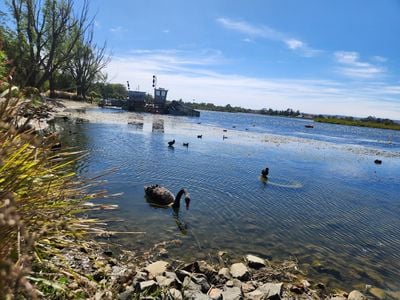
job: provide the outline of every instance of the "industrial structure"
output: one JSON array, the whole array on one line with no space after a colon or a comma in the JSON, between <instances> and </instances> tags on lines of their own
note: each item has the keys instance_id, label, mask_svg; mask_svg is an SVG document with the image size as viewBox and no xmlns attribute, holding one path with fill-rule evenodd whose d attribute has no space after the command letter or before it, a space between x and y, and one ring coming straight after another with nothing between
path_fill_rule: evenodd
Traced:
<instances>
[{"instance_id":1,"label":"industrial structure","mask_svg":"<svg viewBox=\"0 0 400 300\"><path fill-rule=\"evenodd\" d=\"M127 83L128 94L126 99L104 99L100 104L101 107L108 106L120 107L125 110L137 112L145 112L157 114L169 114L187 116L194 116L199 117L201 113L177 101L172 101L171 103L167 103L167 98L168 90L161 88L157 88L157 79L155 75L153 75L153 79L154 97L146 97L146 93L142 91L131 91L129 81Z\"/></svg>"}]
</instances>

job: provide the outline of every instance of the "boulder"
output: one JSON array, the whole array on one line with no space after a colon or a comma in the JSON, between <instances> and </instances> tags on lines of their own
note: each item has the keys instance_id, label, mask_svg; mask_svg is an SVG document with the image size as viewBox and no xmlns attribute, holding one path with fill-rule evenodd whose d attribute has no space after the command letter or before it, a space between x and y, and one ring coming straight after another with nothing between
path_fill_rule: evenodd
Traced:
<instances>
[{"instance_id":1,"label":"boulder","mask_svg":"<svg viewBox=\"0 0 400 300\"><path fill-rule=\"evenodd\" d=\"M356 290L354 290L349 294L347 299L350 300L365 300L366 298L362 293Z\"/></svg>"},{"instance_id":2,"label":"boulder","mask_svg":"<svg viewBox=\"0 0 400 300\"><path fill-rule=\"evenodd\" d=\"M168 265L168 262L162 261L158 261L149 265L145 268L145 271L149 273L149 277L150 277L154 278L155 276L163 274L166 270Z\"/></svg>"},{"instance_id":3,"label":"boulder","mask_svg":"<svg viewBox=\"0 0 400 300\"><path fill-rule=\"evenodd\" d=\"M266 266L265 260L256 256L252 255L247 255L246 258L247 263L249 267L256 269L259 269Z\"/></svg>"},{"instance_id":4,"label":"boulder","mask_svg":"<svg viewBox=\"0 0 400 300\"><path fill-rule=\"evenodd\" d=\"M226 288L222 293L222 298L225 300L239 300L243 298L242 295L241 289L238 287L232 287L230 288Z\"/></svg>"},{"instance_id":5,"label":"boulder","mask_svg":"<svg viewBox=\"0 0 400 300\"><path fill-rule=\"evenodd\" d=\"M231 273L232 277L237 278L241 280L245 280L249 279L250 275L248 270L246 266L242 263L234 263L236 264L232 264L230 270L230 275Z\"/></svg>"}]
</instances>

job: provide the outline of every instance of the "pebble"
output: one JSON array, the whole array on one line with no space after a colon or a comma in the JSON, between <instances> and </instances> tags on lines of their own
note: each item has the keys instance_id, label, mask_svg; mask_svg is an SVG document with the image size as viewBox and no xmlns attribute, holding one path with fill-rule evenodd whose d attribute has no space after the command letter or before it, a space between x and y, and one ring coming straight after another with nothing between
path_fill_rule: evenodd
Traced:
<instances>
[{"instance_id":1,"label":"pebble","mask_svg":"<svg viewBox=\"0 0 400 300\"><path fill-rule=\"evenodd\" d=\"M265 260L259 257L252 255L247 255L246 258L247 263L249 267L256 269L259 269L266 266Z\"/></svg>"},{"instance_id":2,"label":"pebble","mask_svg":"<svg viewBox=\"0 0 400 300\"><path fill-rule=\"evenodd\" d=\"M366 298L362 293L356 290L353 290L349 295L347 299L350 300L365 300Z\"/></svg>"},{"instance_id":3,"label":"pebble","mask_svg":"<svg viewBox=\"0 0 400 300\"><path fill-rule=\"evenodd\" d=\"M247 280L249 277L249 272L246 266L242 263L234 263L236 264L232 264L230 268L230 275L231 273L232 277L237 278L241 280Z\"/></svg>"}]
</instances>

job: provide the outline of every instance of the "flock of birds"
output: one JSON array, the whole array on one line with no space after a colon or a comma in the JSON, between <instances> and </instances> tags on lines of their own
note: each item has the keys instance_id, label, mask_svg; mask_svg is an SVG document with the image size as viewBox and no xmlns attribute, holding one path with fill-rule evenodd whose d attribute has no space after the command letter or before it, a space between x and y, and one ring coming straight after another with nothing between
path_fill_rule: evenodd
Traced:
<instances>
[{"instance_id":1,"label":"flock of birds","mask_svg":"<svg viewBox=\"0 0 400 300\"><path fill-rule=\"evenodd\" d=\"M173 140L169 141L168 142L168 147L173 148L176 142L174 138ZM185 144L185 142L182 144L183 146L188 148L189 147L189 143L187 141ZM203 135L201 134L202 135L197 135L198 140L199 139L202 139ZM228 136L224 135L222 136L223 140L224 140L228 138ZM225 129L223 129L223 132L227 132L227 130Z\"/></svg>"}]
</instances>

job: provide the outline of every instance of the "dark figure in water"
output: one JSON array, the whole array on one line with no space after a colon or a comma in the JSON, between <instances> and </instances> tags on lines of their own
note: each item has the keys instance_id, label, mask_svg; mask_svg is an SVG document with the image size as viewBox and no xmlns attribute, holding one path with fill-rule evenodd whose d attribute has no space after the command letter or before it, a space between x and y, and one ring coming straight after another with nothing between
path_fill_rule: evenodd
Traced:
<instances>
[{"instance_id":1,"label":"dark figure in water","mask_svg":"<svg viewBox=\"0 0 400 300\"><path fill-rule=\"evenodd\" d=\"M189 145L189 143L183 143L184 148L185 147L188 147Z\"/></svg>"},{"instance_id":2,"label":"dark figure in water","mask_svg":"<svg viewBox=\"0 0 400 300\"><path fill-rule=\"evenodd\" d=\"M267 179L269 174L269 168L266 168L261 171L262 178Z\"/></svg>"},{"instance_id":3,"label":"dark figure in water","mask_svg":"<svg viewBox=\"0 0 400 300\"><path fill-rule=\"evenodd\" d=\"M185 197L186 209L189 209L190 195L186 189L182 188L178 193L176 197L169 190L164 187L157 185L144 186L144 188L146 197L150 200L148 201L161 207L168 207L172 206L175 209L179 209L181 197L184 195Z\"/></svg>"},{"instance_id":4,"label":"dark figure in water","mask_svg":"<svg viewBox=\"0 0 400 300\"><path fill-rule=\"evenodd\" d=\"M373 162L376 164L382 164L382 160L377 159Z\"/></svg>"},{"instance_id":5,"label":"dark figure in water","mask_svg":"<svg viewBox=\"0 0 400 300\"><path fill-rule=\"evenodd\" d=\"M202 137L202 135L199 135L196 137L201 139Z\"/></svg>"},{"instance_id":6,"label":"dark figure in water","mask_svg":"<svg viewBox=\"0 0 400 300\"><path fill-rule=\"evenodd\" d=\"M173 140L168 142L168 146L171 147L174 145L175 141L175 139Z\"/></svg>"}]
</instances>

